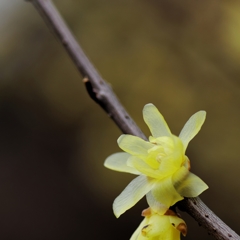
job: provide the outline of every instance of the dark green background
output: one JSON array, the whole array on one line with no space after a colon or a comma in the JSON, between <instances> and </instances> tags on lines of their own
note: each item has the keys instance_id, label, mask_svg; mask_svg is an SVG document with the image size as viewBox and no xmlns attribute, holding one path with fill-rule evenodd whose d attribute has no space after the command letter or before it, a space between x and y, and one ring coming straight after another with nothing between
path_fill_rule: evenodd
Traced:
<instances>
[{"instance_id":1,"label":"dark green background","mask_svg":"<svg viewBox=\"0 0 240 240\"><path fill-rule=\"evenodd\" d=\"M107 239L122 240L128 239L141 221L140 212L147 206L145 199L118 219L113 216L111 205L114 199L134 176L113 172L103 167L103 162L107 156L119 150L116 141L121 132L101 109L88 96L82 83L82 78L55 37L50 32L30 2L15 0L1 0L0 5L0 211L0 239L38 240ZM192 171L202 178L211 188L200 196L213 211L236 231L240 233L238 217L240 213L239 202L240 148L240 1L192 0L183 1L173 0L80 0L59 0L55 3L91 60L102 75L112 86L126 108L148 137L149 133L142 119L142 108L147 103L154 103L165 117L173 133L178 135L184 124L191 115L199 110L207 110L207 119L202 129L189 145L187 154L191 161ZM212 239L203 228L188 216L183 214L189 228L188 236L182 239Z\"/></svg>"}]
</instances>

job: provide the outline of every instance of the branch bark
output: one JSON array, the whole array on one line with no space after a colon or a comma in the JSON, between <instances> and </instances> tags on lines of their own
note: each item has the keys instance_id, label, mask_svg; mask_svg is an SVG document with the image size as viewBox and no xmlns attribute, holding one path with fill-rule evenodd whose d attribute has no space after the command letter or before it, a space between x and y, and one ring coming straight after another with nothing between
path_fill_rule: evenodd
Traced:
<instances>
[{"instance_id":1,"label":"branch bark","mask_svg":"<svg viewBox=\"0 0 240 240\"><path fill-rule=\"evenodd\" d=\"M109 85L104 80L94 67L85 54L64 21L54 5L50 0L26 0L31 2L36 8L48 25L54 32L67 52L80 73L83 77L86 88L91 98L101 106L113 120L123 133L131 134L146 139L145 135L142 132L126 111L119 101ZM190 215L213 236L216 240L240 240L239 236L219 218L198 198L187 198L177 203L177 207L182 211L186 212Z\"/></svg>"},{"instance_id":2,"label":"branch bark","mask_svg":"<svg viewBox=\"0 0 240 240\"><path fill-rule=\"evenodd\" d=\"M32 2L47 24L54 32L67 52L77 68L84 78L85 83L89 94L107 113L114 121L124 133L130 133L136 135L140 137L145 138L145 136L120 103L118 99L111 89L110 85L105 82L101 76L93 66L83 51L73 35L70 31L63 19L52 2L48 0L26 0Z\"/></svg>"}]
</instances>

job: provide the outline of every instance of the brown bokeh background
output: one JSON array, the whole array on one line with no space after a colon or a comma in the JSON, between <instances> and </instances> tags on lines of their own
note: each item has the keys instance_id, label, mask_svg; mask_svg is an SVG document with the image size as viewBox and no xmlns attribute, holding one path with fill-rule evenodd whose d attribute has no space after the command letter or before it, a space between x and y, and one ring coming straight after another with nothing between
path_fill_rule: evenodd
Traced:
<instances>
[{"instance_id":1,"label":"brown bokeh background","mask_svg":"<svg viewBox=\"0 0 240 240\"><path fill-rule=\"evenodd\" d=\"M30 2L15 0L1 0L0 5L0 191L0 238L6 240L23 240L128 239L141 221L140 211L147 206L144 199L118 219L113 216L111 205L114 199L133 177L127 174L113 172L103 167L104 158L119 150L116 141L121 132L101 109L88 96L82 83L82 78L60 44L47 27ZM192 164L192 171L208 183L210 189L200 196L213 211L236 231L240 234L238 217L240 213L239 202L240 136L240 3L236 0L223 1L209 0L198 1L194 0L179 1L175 0L113 0L98 1L94 0L59 0L55 3L87 54L101 74L112 86L126 108L145 133L150 135L143 121L141 112L144 105L150 102L154 103L165 117L173 133L177 135L189 117L198 110L207 110L207 119L201 131L189 146L187 152ZM189 228L188 236L184 239L213 239L191 218L182 212Z\"/></svg>"}]
</instances>

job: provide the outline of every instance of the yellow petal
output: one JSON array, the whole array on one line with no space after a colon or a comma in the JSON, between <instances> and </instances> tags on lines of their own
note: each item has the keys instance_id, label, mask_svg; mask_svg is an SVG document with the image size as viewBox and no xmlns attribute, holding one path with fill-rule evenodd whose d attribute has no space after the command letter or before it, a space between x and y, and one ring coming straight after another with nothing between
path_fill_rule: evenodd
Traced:
<instances>
[{"instance_id":1,"label":"yellow petal","mask_svg":"<svg viewBox=\"0 0 240 240\"><path fill-rule=\"evenodd\" d=\"M153 147L153 146L154 145L149 142L145 141L142 139L138 137L130 135L121 135L118 139L118 144L121 149L126 152L135 156L141 157L149 155L148 154L148 150Z\"/></svg>"},{"instance_id":2,"label":"yellow petal","mask_svg":"<svg viewBox=\"0 0 240 240\"><path fill-rule=\"evenodd\" d=\"M173 227L170 221L170 220L169 216L162 216L158 214L155 214L151 216L148 223L142 230L142 235L143 235L148 238L146 239L157 240L180 240L180 232Z\"/></svg>"},{"instance_id":3,"label":"yellow petal","mask_svg":"<svg viewBox=\"0 0 240 240\"><path fill-rule=\"evenodd\" d=\"M163 235L168 234L169 234L171 226L169 220L169 218L165 216L161 216L157 214L155 214L150 217L147 227L146 225L142 230L142 235L150 239L156 237L156 236L163 237Z\"/></svg>"},{"instance_id":4,"label":"yellow petal","mask_svg":"<svg viewBox=\"0 0 240 240\"><path fill-rule=\"evenodd\" d=\"M176 170L180 168L182 162L182 158L183 158L181 154L180 153L176 151L177 152L174 152L170 155L166 156L162 158L161 163L159 169L160 171L165 173L165 176L168 176L173 174Z\"/></svg>"},{"instance_id":5,"label":"yellow petal","mask_svg":"<svg viewBox=\"0 0 240 240\"><path fill-rule=\"evenodd\" d=\"M176 190L173 185L173 183L171 177L168 177L164 179L157 182L154 186L151 192L154 198L161 203L169 207L173 205L178 201L182 200L183 198Z\"/></svg>"},{"instance_id":6,"label":"yellow petal","mask_svg":"<svg viewBox=\"0 0 240 240\"><path fill-rule=\"evenodd\" d=\"M131 181L129 184L123 191L114 201L113 205L113 209L114 213L117 218L122 214L133 206L146 194L151 190L156 180L147 177L143 175L140 175Z\"/></svg>"},{"instance_id":7,"label":"yellow petal","mask_svg":"<svg viewBox=\"0 0 240 240\"><path fill-rule=\"evenodd\" d=\"M141 233L142 228L147 225L148 219L146 218L144 218L140 225L138 227L133 234L130 239L131 240L139 240L139 236Z\"/></svg>"},{"instance_id":8,"label":"yellow petal","mask_svg":"<svg viewBox=\"0 0 240 240\"><path fill-rule=\"evenodd\" d=\"M131 167L135 169L143 174L152 178L160 179L164 177L165 175L166 174L162 174L159 170L155 170L153 169L146 163L142 160L136 157L133 156L129 157L127 164Z\"/></svg>"},{"instance_id":9,"label":"yellow petal","mask_svg":"<svg viewBox=\"0 0 240 240\"><path fill-rule=\"evenodd\" d=\"M166 233L164 234L166 235L161 235L164 237L157 239L160 240L180 240L180 232L174 228L172 226L171 230Z\"/></svg>"},{"instance_id":10,"label":"yellow petal","mask_svg":"<svg viewBox=\"0 0 240 240\"><path fill-rule=\"evenodd\" d=\"M199 111L190 117L190 118L184 126L181 132L180 133L179 137L182 141L184 146L184 149L185 151L189 143L195 136L200 130L205 120L206 116L206 112L204 111Z\"/></svg>"},{"instance_id":11,"label":"yellow petal","mask_svg":"<svg viewBox=\"0 0 240 240\"><path fill-rule=\"evenodd\" d=\"M186 180L187 177L189 173L189 170L184 166L183 166L177 170L173 175L172 178L173 186L174 186L177 191L178 189L182 184L184 180Z\"/></svg>"},{"instance_id":12,"label":"yellow petal","mask_svg":"<svg viewBox=\"0 0 240 240\"><path fill-rule=\"evenodd\" d=\"M185 180L184 180L177 186L176 187L177 192L182 196L187 197L196 197L199 195L209 187L199 178L199 177L194 174L190 172L189 173Z\"/></svg>"},{"instance_id":13,"label":"yellow petal","mask_svg":"<svg viewBox=\"0 0 240 240\"><path fill-rule=\"evenodd\" d=\"M171 132L166 122L163 117L158 110L152 103L145 105L143 109L143 117L145 122L148 126L151 132L153 137L158 138L156 137L167 136L171 136Z\"/></svg>"},{"instance_id":14,"label":"yellow petal","mask_svg":"<svg viewBox=\"0 0 240 240\"><path fill-rule=\"evenodd\" d=\"M186 236L187 234L187 226L184 220L176 216L168 216L171 224L175 229L181 232L183 236Z\"/></svg>"},{"instance_id":15,"label":"yellow petal","mask_svg":"<svg viewBox=\"0 0 240 240\"><path fill-rule=\"evenodd\" d=\"M154 143L163 147L163 148L167 155L168 154L172 152L174 148L174 139L172 134L171 137L164 136L162 137L154 138L150 136L149 138L150 142Z\"/></svg>"},{"instance_id":16,"label":"yellow petal","mask_svg":"<svg viewBox=\"0 0 240 240\"><path fill-rule=\"evenodd\" d=\"M156 147L155 145L156 150L154 152L154 148L150 149L149 151L149 155L152 154L150 153L157 154L155 158L156 159L158 159L158 163L161 165L157 168L163 173L164 171L165 177L170 175L174 173L182 164L184 159L183 148L182 141L177 137L173 135L170 137L160 137L155 139Z\"/></svg>"},{"instance_id":17,"label":"yellow petal","mask_svg":"<svg viewBox=\"0 0 240 240\"><path fill-rule=\"evenodd\" d=\"M149 205L154 212L158 212L158 214L163 215L165 214L169 207L170 206L167 206L156 200L153 196L151 192L150 190L150 192L146 194L146 197L148 205Z\"/></svg>"},{"instance_id":18,"label":"yellow petal","mask_svg":"<svg viewBox=\"0 0 240 240\"><path fill-rule=\"evenodd\" d=\"M104 165L106 167L112 170L114 170L116 171L130 173L139 175L141 173L135 169L127 165L127 161L130 156L131 158L131 155L127 153L123 152L119 152L121 153L116 153L111 155L105 160Z\"/></svg>"}]
</instances>

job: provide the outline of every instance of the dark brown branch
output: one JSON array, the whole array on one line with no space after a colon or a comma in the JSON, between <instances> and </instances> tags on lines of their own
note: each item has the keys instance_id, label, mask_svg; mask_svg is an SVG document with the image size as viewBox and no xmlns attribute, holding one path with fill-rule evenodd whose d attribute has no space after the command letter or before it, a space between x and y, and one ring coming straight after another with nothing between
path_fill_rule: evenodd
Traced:
<instances>
[{"instance_id":1,"label":"dark brown branch","mask_svg":"<svg viewBox=\"0 0 240 240\"><path fill-rule=\"evenodd\" d=\"M123 107L110 87L102 78L86 56L61 17L54 5L50 0L27 0L33 3L48 25L56 34L58 38L70 56L77 68L84 78L84 81L88 92L91 98L101 106L114 121L116 124L123 132L138 136L144 139L147 139ZM177 203L178 208L188 213L212 235L215 239L222 240L240 240L240 237L221 220L198 198L189 198Z\"/></svg>"},{"instance_id":2,"label":"dark brown branch","mask_svg":"<svg viewBox=\"0 0 240 240\"><path fill-rule=\"evenodd\" d=\"M200 226L202 226L207 229L208 233L214 237L219 240L238 240L240 239L239 235L238 235L217 216L203 203L199 197L195 198L187 198L182 201L178 202L177 205L179 209L186 212L196 220Z\"/></svg>"},{"instance_id":3,"label":"dark brown branch","mask_svg":"<svg viewBox=\"0 0 240 240\"><path fill-rule=\"evenodd\" d=\"M145 136L120 103L116 96L111 89L111 88L103 79L86 56L57 10L51 1L47 0L27 0L32 2L44 19L49 27L53 30L74 63L77 68L84 78L89 79L88 88L88 93L92 87L91 93L95 95L95 100L107 113L114 121L124 133L130 133L136 135L140 137L145 138ZM90 96L93 98L93 95Z\"/></svg>"}]
</instances>

